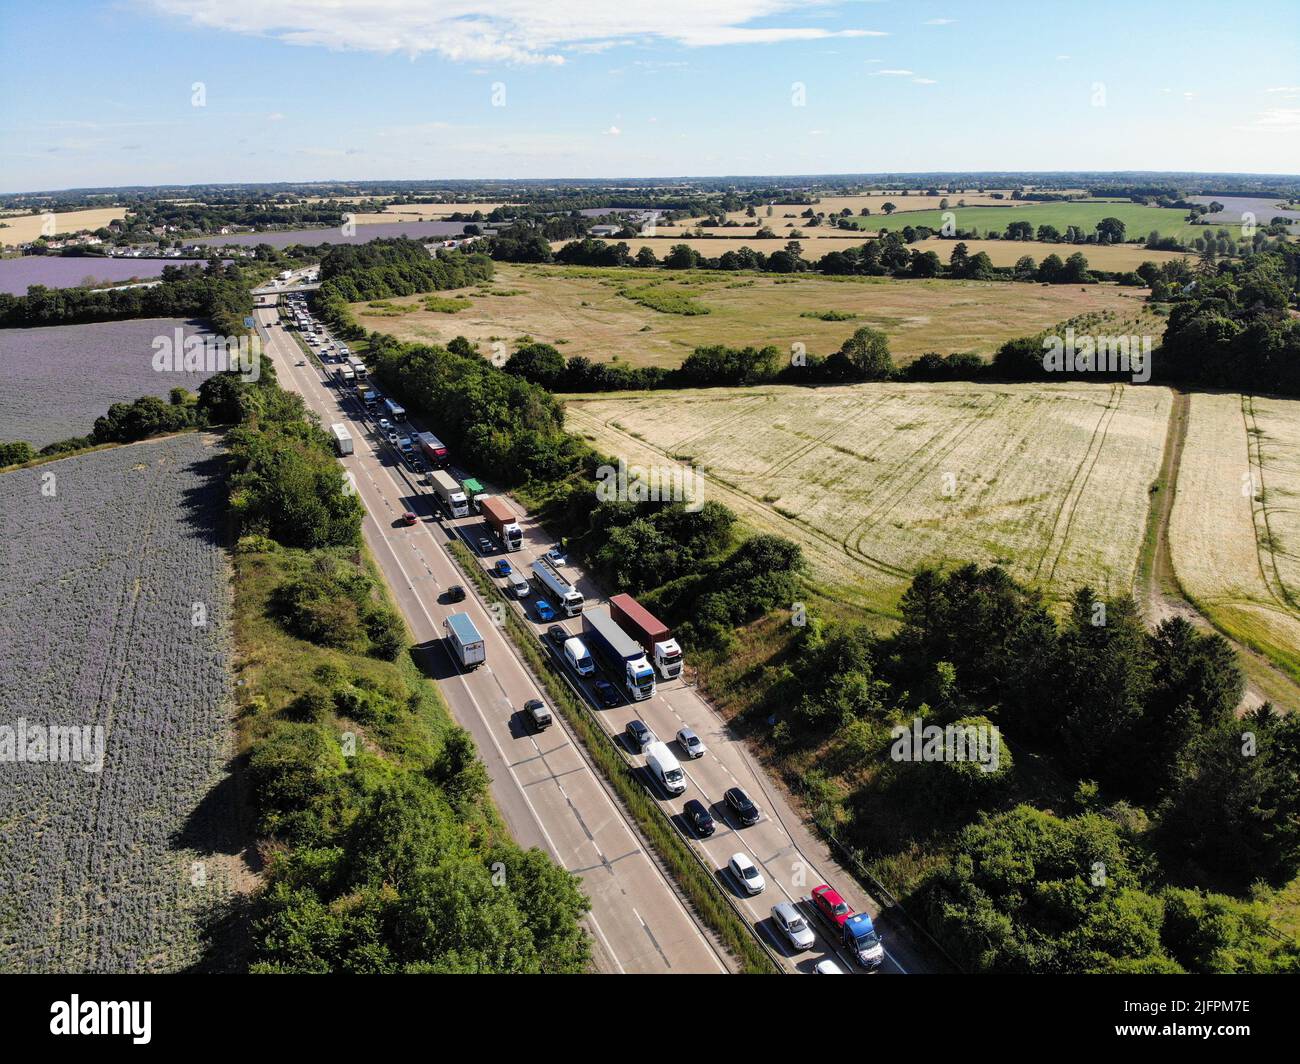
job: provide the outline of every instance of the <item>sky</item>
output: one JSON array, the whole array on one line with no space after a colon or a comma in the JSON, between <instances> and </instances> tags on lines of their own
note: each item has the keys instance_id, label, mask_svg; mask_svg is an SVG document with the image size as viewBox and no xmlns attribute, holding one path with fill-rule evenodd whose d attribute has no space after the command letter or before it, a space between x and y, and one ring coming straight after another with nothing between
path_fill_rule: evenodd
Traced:
<instances>
[{"instance_id":1,"label":"sky","mask_svg":"<svg viewBox=\"0 0 1300 1064\"><path fill-rule=\"evenodd\" d=\"M394 179L630 177L938 171L1169 170L1300 174L1300 41L1293 4L1261 0L1244 16L1210 2L903 0L287 0L0 0L0 192L181 183Z\"/></svg>"}]
</instances>

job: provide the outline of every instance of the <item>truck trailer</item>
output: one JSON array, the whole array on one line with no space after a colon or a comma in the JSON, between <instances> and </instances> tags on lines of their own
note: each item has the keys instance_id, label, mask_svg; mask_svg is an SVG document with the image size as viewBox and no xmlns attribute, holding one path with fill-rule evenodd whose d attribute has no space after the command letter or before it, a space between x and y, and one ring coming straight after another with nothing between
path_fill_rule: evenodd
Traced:
<instances>
[{"instance_id":1,"label":"truck trailer","mask_svg":"<svg viewBox=\"0 0 1300 1064\"><path fill-rule=\"evenodd\" d=\"M468 614L458 613L449 616L444 622L444 628L447 633L447 642L454 658L466 669L472 669L485 662L485 646L481 636Z\"/></svg>"},{"instance_id":2,"label":"truck trailer","mask_svg":"<svg viewBox=\"0 0 1300 1064\"><path fill-rule=\"evenodd\" d=\"M584 643L609 666L621 674L625 690L634 700L643 700L653 697L656 686L654 670L649 664L641 647L614 622L607 609L597 608L583 612Z\"/></svg>"},{"instance_id":3,"label":"truck trailer","mask_svg":"<svg viewBox=\"0 0 1300 1064\"><path fill-rule=\"evenodd\" d=\"M560 573L558 569L544 559L538 559L532 563L532 570L539 583L556 598L567 616L572 617L579 615L584 608L584 598L572 583Z\"/></svg>"},{"instance_id":4,"label":"truck trailer","mask_svg":"<svg viewBox=\"0 0 1300 1064\"><path fill-rule=\"evenodd\" d=\"M356 356L349 356L346 363L353 371L357 379L362 380L367 377L367 369L364 363ZM336 350L340 345L336 345ZM340 350L338 353L343 354Z\"/></svg>"},{"instance_id":5,"label":"truck trailer","mask_svg":"<svg viewBox=\"0 0 1300 1064\"><path fill-rule=\"evenodd\" d=\"M464 517L469 513L469 507L467 497L453 477L444 470L439 469L432 473L429 479L434 491L443 503L451 517Z\"/></svg>"},{"instance_id":6,"label":"truck trailer","mask_svg":"<svg viewBox=\"0 0 1300 1064\"><path fill-rule=\"evenodd\" d=\"M402 406L391 399L384 399L384 407L388 417L395 423L404 423L406 420L406 411Z\"/></svg>"},{"instance_id":7,"label":"truck trailer","mask_svg":"<svg viewBox=\"0 0 1300 1064\"><path fill-rule=\"evenodd\" d=\"M354 447L353 438L345 425L341 423L333 423L330 428L334 438L337 451L340 456L350 455L354 453Z\"/></svg>"},{"instance_id":8,"label":"truck trailer","mask_svg":"<svg viewBox=\"0 0 1300 1064\"><path fill-rule=\"evenodd\" d=\"M658 620L628 594L617 594L609 600L610 612L615 622L641 645L663 679L674 679L681 674L683 663L682 652L667 626Z\"/></svg>"},{"instance_id":9,"label":"truck trailer","mask_svg":"<svg viewBox=\"0 0 1300 1064\"><path fill-rule=\"evenodd\" d=\"M447 448L436 436L428 432L417 433L417 439L421 452L432 468L439 469L446 465L447 457Z\"/></svg>"},{"instance_id":10,"label":"truck trailer","mask_svg":"<svg viewBox=\"0 0 1300 1064\"><path fill-rule=\"evenodd\" d=\"M341 388L354 381L355 375L351 368L346 365L335 366L335 375L336 381Z\"/></svg>"},{"instance_id":11,"label":"truck trailer","mask_svg":"<svg viewBox=\"0 0 1300 1064\"><path fill-rule=\"evenodd\" d=\"M522 546L522 531L513 512L499 496L481 496L481 509L485 520L501 541L505 550L510 551L520 550Z\"/></svg>"}]
</instances>

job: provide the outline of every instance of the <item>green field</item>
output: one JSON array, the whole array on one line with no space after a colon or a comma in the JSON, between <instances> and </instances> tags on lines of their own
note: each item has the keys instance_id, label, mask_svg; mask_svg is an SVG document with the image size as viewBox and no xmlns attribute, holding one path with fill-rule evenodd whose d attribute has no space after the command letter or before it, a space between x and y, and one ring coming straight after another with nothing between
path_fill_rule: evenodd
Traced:
<instances>
[{"instance_id":1,"label":"green field","mask_svg":"<svg viewBox=\"0 0 1300 1064\"><path fill-rule=\"evenodd\" d=\"M1240 225L1225 223L1195 226L1186 221L1187 212L1181 209L1151 207L1124 201L1090 201L1026 203L1005 207L978 206L964 208L952 207L949 212L930 210L897 213L888 217L880 213L852 219L858 227L870 231L878 230L900 231L907 226L926 226L937 231L943 226L945 212L954 215L957 229L974 229L983 234L991 230L1002 233L1012 221L1029 221L1036 228L1041 225L1053 225L1063 234L1069 225L1079 226L1090 234L1103 218L1116 217L1126 225L1128 239L1145 238L1151 231L1158 231L1162 237L1174 237L1186 242L1199 235L1207 235L1225 227L1234 239L1239 237Z\"/></svg>"}]
</instances>

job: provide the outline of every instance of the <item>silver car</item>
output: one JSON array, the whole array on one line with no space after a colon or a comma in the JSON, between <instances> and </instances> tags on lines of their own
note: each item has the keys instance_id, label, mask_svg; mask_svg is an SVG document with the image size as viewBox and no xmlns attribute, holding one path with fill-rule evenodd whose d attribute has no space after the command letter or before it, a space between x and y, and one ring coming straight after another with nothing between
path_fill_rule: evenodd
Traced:
<instances>
[{"instance_id":1,"label":"silver car","mask_svg":"<svg viewBox=\"0 0 1300 1064\"><path fill-rule=\"evenodd\" d=\"M793 948L799 951L807 950L814 945L815 935L797 908L789 900L773 906L771 911L773 922L782 932Z\"/></svg>"}]
</instances>

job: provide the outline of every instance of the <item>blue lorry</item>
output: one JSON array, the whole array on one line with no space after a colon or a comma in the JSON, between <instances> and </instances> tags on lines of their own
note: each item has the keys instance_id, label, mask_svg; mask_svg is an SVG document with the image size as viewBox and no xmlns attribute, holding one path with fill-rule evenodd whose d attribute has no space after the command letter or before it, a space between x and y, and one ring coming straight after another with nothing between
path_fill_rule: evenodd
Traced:
<instances>
[{"instance_id":1,"label":"blue lorry","mask_svg":"<svg viewBox=\"0 0 1300 1064\"><path fill-rule=\"evenodd\" d=\"M604 607L585 611L583 615L583 629L586 645L610 668L619 674L630 697L637 701L653 697L656 687L655 674L646 657L644 649L614 622L608 609Z\"/></svg>"}]
</instances>

